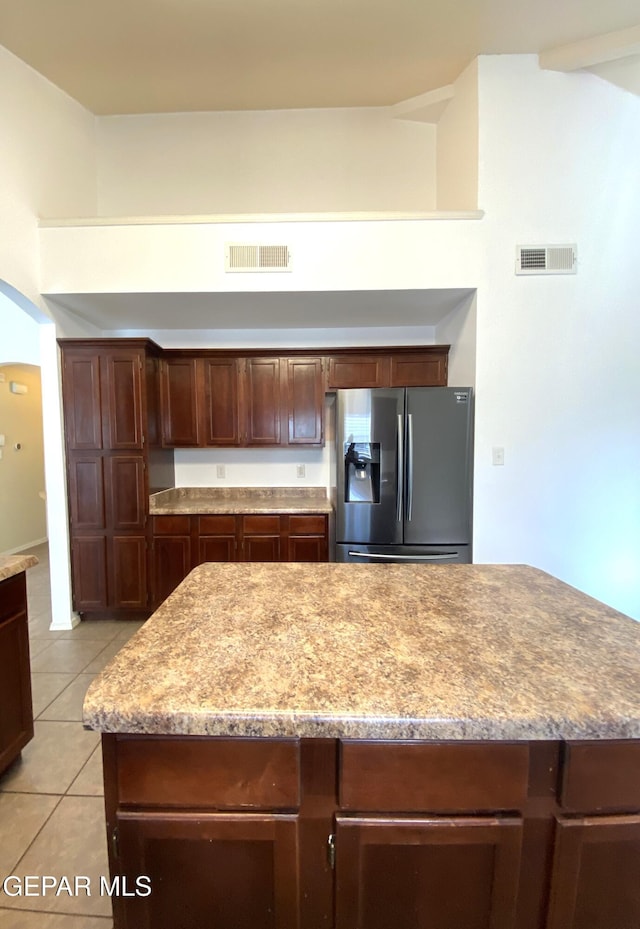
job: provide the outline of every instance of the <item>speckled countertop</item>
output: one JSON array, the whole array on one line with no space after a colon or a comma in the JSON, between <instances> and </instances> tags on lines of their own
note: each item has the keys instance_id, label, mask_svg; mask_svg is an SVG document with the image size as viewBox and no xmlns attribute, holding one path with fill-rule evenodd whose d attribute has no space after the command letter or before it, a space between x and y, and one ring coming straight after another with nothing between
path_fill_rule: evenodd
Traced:
<instances>
[{"instance_id":1,"label":"speckled countertop","mask_svg":"<svg viewBox=\"0 0 640 929\"><path fill-rule=\"evenodd\" d=\"M30 568L35 566L39 563L37 557L33 555L0 555L0 582L6 580L15 575L25 571Z\"/></svg>"},{"instance_id":2,"label":"speckled countertop","mask_svg":"<svg viewBox=\"0 0 640 929\"><path fill-rule=\"evenodd\" d=\"M640 738L640 625L539 570L523 566L291 564L206 564L196 568L121 651L89 688L84 705L84 725L105 732L410 739L479 739Z\"/></svg>"},{"instance_id":3,"label":"speckled countertop","mask_svg":"<svg viewBox=\"0 0 640 929\"><path fill-rule=\"evenodd\" d=\"M181 487L160 492L150 496L150 515L214 514L248 514L271 513L277 514L314 513L332 513L332 507L327 497L326 490L320 487L301 487L297 488L277 487L229 487L217 488L197 487L193 488Z\"/></svg>"}]
</instances>

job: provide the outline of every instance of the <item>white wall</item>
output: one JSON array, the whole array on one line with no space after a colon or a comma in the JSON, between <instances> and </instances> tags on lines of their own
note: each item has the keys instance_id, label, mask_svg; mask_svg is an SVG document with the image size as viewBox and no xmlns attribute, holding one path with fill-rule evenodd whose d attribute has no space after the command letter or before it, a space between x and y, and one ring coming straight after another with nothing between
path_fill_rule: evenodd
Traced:
<instances>
[{"instance_id":1,"label":"white wall","mask_svg":"<svg viewBox=\"0 0 640 929\"><path fill-rule=\"evenodd\" d=\"M574 585L640 619L640 317L638 310L640 218L640 100L590 75L540 72L535 57L501 57L480 58L480 203L486 212L486 280L478 291L475 519L475 557L481 561L527 562L546 569ZM515 244L570 243L578 244L579 266L577 276L515 277ZM491 467L491 446L505 447L505 467Z\"/></svg>"},{"instance_id":2,"label":"white wall","mask_svg":"<svg viewBox=\"0 0 640 929\"><path fill-rule=\"evenodd\" d=\"M474 210L478 203L478 63L476 58L465 70L454 83L454 97L448 104L437 124L437 163L436 172L437 210Z\"/></svg>"},{"instance_id":3,"label":"white wall","mask_svg":"<svg viewBox=\"0 0 640 929\"><path fill-rule=\"evenodd\" d=\"M0 86L5 90L0 97L0 124L2 128L2 144L0 148L0 277L15 287L37 304L39 300L37 222L38 216L92 215L96 208L96 171L93 116L43 78L0 46Z\"/></svg>"},{"instance_id":4,"label":"white wall","mask_svg":"<svg viewBox=\"0 0 640 929\"><path fill-rule=\"evenodd\" d=\"M369 108L205 113L108 117L98 119L99 161L99 215L107 216L235 213L387 210L430 210L435 208L435 126L392 120L385 108Z\"/></svg>"},{"instance_id":5,"label":"white wall","mask_svg":"<svg viewBox=\"0 0 640 929\"><path fill-rule=\"evenodd\" d=\"M0 85L5 91L0 97L0 124L3 128L0 149L0 288L33 319L46 320L46 307L40 296L39 250L37 220L39 216L66 215L94 215L97 209L94 116L0 46ZM44 323L40 328L41 343L39 353L42 368L43 404L45 423L45 461L48 529L51 546L52 606L54 624L64 627L71 623L65 484L60 467L62 456L62 435L59 406L59 382L54 325ZM19 324L13 328L16 316L12 313L12 321L2 332L10 331L15 350L19 350ZM9 321L7 305L0 306L0 320ZM29 332L29 352L34 349Z\"/></svg>"},{"instance_id":6,"label":"white wall","mask_svg":"<svg viewBox=\"0 0 640 929\"><path fill-rule=\"evenodd\" d=\"M0 364L19 363L34 365L40 365L40 352L39 329L38 323L0 291Z\"/></svg>"}]
</instances>

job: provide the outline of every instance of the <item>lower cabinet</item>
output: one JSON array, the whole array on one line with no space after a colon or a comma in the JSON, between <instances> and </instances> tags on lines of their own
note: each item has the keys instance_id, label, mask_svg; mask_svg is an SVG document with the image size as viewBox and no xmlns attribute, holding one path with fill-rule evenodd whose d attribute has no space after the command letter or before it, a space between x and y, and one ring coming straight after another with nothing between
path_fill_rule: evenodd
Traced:
<instances>
[{"instance_id":1,"label":"lower cabinet","mask_svg":"<svg viewBox=\"0 0 640 929\"><path fill-rule=\"evenodd\" d=\"M516 817L495 818L491 817L338 817L336 832L336 929L387 929L392 926L403 927L434 926L440 929L513 929L519 886L522 821Z\"/></svg>"},{"instance_id":2,"label":"lower cabinet","mask_svg":"<svg viewBox=\"0 0 640 929\"><path fill-rule=\"evenodd\" d=\"M107 823L111 876L125 880L129 892L114 899L114 929L199 929L203 926L262 929L528 929L637 929L640 924L640 812L577 816L562 802L569 768L584 786L606 772L608 762L624 747L625 771L609 770L608 784L640 783L634 766L639 742L591 743L599 774L573 763L566 743L516 742L386 742L353 740L102 735ZM617 805L638 800L619 791ZM610 785L607 803L616 801Z\"/></svg>"},{"instance_id":3,"label":"lower cabinet","mask_svg":"<svg viewBox=\"0 0 640 929\"><path fill-rule=\"evenodd\" d=\"M202 929L207 926L231 929L291 929L298 926L299 899L297 849L297 816L266 813L123 813L116 818L122 871L130 893L146 888L139 876L151 876L150 893L133 897L121 924L129 929Z\"/></svg>"},{"instance_id":4,"label":"lower cabinet","mask_svg":"<svg viewBox=\"0 0 640 929\"><path fill-rule=\"evenodd\" d=\"M328 516L323 514L250 514L244 515L217 514L213 515L177 515L157 516L153 518L153 602L156 607L171 593L193 568L202 563L242 561L251 562L323 562L328 560L329 553Z\"/></svg>"},{"instance_id":5,"label":"lower cabinet","mask_svg":"<svg viewBox=\"0 0 640 929\"><path fill-rule=\"evenodd\" d=\"M33 720L25 572L21 572L0 582L0 772L4 771L18 756L34 735Z\"/></svg>"},{"instance_id":6,"label":"lower cabinet","mask_svg":"<svg viewBox=\"0 0 640 929\"><path fill-rule=\"evenodd\" d=\"M583 817L575 819L559 818L557 822L555 852L551 888L551 899L547 929L636 929L640 924L640 815L628 815Z\"/></svg>"},{"instance_id":7,"label":"lower cabinet","mask_svg":"<svg viewBox=\"0 0 640 929\"><path fill-rule=\"evenodd\" d=\"M71 541L74 608L80 612L106 612L110 611L137 612L148 610L147 557L147 535L120 534L116 535L99 533L95 535L75 535Z\"/></svg>"}]
</instances>

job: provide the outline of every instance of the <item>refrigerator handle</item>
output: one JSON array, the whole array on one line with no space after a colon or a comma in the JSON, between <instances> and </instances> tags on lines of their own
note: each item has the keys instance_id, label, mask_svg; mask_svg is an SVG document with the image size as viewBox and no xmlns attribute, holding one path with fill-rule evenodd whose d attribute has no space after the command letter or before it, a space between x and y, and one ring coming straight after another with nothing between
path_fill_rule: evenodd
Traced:
<instances>
[{"instance_id":1,"label":"refrigerator handle","mask_svg":"<svg viewBox=\"0 0 640 929\"><path fill-rule=\"evenodd\" d=\"M409 522L412 518L413 488L413 417L411 413L408 414L408 429L407 452L407 519Z\"/></svg>"},{"instance_id":2,"label":"refrigerator handle","mask_svg":"<svg viewBox=\"0 0 640 929\"><path fill-rule=\"evenodd\" d=\"M396 518L398 522L402 522L403 516L404 478L404 455L403 432L403 418L402 414L398 414L397 419L397 481L396 504Z\"/></svg>"},{"instance_id":3,"label":"refrigerator handle","mask_svg":"<svg viewBox=\"0 0 640 929\"><path fill-rule=\"evenodd\" d=\"M437 553L422 555L411 554L407 555L397 554L385 554L354 551L349 550L347 556L373 560L400 561L407 561L413 563L455 559L458 555L454 552L450 553Z\"/></svg>"}]
</instances>

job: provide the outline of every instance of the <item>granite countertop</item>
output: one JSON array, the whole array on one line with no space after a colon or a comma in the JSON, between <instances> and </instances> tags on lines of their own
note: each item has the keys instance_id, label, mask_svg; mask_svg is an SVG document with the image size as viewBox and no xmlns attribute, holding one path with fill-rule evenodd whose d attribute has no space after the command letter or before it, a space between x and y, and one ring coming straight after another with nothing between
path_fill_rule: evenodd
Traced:
<instances>
[{"instance_id":1,"label":"granite countertop","mask_svg":"<svg viewBox=\"0 0 640 929\"><path fill-rule=\"evenodd\" d=\"M25 571L30 568L36 566L39 562L37 557L33 555L24 555L19 554L15 555L0 555L0 582L8 579L15 575Z\"/></svg>"},{"instance_id":2,"label":"granite countertop","mask_svg":"<svg viewBox=\"0 0 640 929\"><path fill-rule=\"evenodd\" d=\"M150 496L150 515L217 514L258 514L262 513L285 514L307 513L326 514L333 512L324 487L278 487L270 488L252 487L194 488L182 487L162 491Z\"/></svg>"},{"instance_id":3,"label":"granite countertop","mask_svg":"<svg viewBox=\"0 0 640 929\"><path fill-rule=\"evenodd\" d=\"M249 564L205 564L195 569L125 646L90 687L84 703L84 726L106 732L254 736L411 739L577 739L640 738L640 624L534 568L510 565L453 565Z\"/></svg>"}]
</instances>

